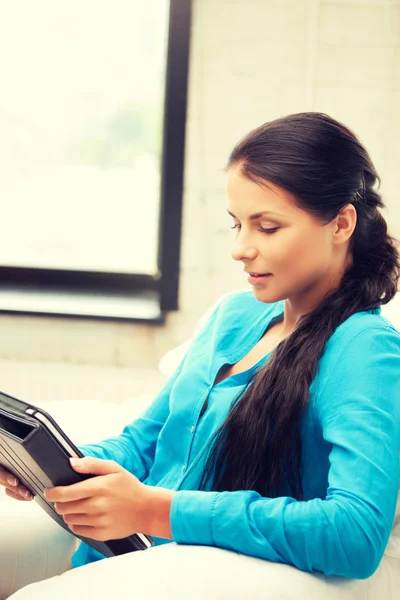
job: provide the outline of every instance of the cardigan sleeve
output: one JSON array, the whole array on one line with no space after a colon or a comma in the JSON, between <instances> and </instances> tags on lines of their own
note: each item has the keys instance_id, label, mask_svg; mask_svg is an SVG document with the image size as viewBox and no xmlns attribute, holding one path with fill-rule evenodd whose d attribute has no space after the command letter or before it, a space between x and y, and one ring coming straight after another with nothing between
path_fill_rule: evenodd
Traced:
<instances>
[{"instance_id":1,"label":"cardigan sleeve","mask_svg":"<svg viewBox=\"0 0 400 600\"><path fill-rule=\"evenodd\" d=\"M394 519L399 483L400 409L400 334L389 326L371 327L358 333L335 358L321 390L316 393L316 413L323 437L331 446L329 458L328 489L325 497L300 502L290 497L266 498L253 491L216 492L198 491L177 491L173 497L170 516L173 538L177 543L213 545L276 562L287 563L307 572L320 571L327 575L337 575L357 579L365 579L372 575L379 565L389 538Z\"/></svg>"}]
</instances>

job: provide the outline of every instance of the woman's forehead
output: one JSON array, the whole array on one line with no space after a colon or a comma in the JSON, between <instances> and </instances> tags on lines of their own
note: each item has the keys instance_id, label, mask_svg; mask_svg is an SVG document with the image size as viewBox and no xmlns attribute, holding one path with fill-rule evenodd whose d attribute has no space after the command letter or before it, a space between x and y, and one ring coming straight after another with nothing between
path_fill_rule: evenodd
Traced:
<instances>
[{"instance_id":1,"label":"woman's forehead","mask_svg":"<svg viewBox=\"0 0 400 600\"><path fill-rule=\"evenodd\" d=\"M226 180L226 185L228 205L228 210L236 215L235 209L250 214L265 211L272 211L279 214L284 217L289 217L297 213L300 209L296 206L290 193L269 181L263 181L259 183L252 181L243 175L240 170L236 168L228 169Z\"/></svg>"}]
</instances>

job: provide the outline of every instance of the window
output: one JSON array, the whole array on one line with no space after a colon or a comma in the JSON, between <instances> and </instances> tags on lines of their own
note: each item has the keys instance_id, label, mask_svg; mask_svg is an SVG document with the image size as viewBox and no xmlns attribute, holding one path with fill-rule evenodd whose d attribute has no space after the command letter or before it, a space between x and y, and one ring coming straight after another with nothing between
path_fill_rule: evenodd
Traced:
<instances>
[{"instance_id":1,"label":"window","mask_svg":"<svg viewBox=\"0 0 400 600\"><path fill-rule=\"evenodd\" d=\"M2 93L0 97L0 188L3 210L0 244L0 311L155 320L162 320L163 310L177 309L184 145L190 16L190 0L94 0L59 2L51 0L15 0L0 4L0 70L2 74Z\"/></svg>"}]
</instances>

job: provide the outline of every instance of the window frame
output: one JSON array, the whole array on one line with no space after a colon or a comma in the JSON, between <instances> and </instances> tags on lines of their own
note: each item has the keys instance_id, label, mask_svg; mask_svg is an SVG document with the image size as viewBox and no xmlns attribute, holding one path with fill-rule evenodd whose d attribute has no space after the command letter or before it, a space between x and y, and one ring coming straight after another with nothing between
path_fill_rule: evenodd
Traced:
<instances>
[{"instance_id":1,"label":"window frame","mask_svg":"<svg viewBox=\"0 0 400 600\"><path fill-rule=\"evenodd\" d=\"M150 321L163 322L164 312L178 309L182 213L183 180L187 105L187 98L192 0L170 0L165 83L160 198L158 249L158 271L157 275L117 273L81 270L49 269L0 265L0 291L12 289L23 294L33 290L45 294L47 290L69 293L116 294L142 298L148 294L152 299L156 298L160 308L160 318L151 318ZM16 313L65 316L84 316L90 318L87 314L55 312L50 313L43 310L24 310L0 305L0 313ZM118 319L122 317L92 315L97 319ZM130 320L148 320L133 316L122 318Z\"/></svg>"}]
</instances>

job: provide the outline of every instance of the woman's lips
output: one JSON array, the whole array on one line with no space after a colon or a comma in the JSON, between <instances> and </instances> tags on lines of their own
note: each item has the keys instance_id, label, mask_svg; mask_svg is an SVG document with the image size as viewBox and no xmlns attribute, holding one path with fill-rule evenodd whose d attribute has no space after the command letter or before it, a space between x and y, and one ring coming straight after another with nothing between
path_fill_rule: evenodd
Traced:
<instances>
[{"instance_id":1,"label":"woman's lips","mask_svg":"<svg viewBox=\"0 0 400 600\"><path fill-rule=\"evenodd\" d=\"M249 274L248 281L250 284L255 285L260 285L264 283L271 275L272 274L256 275Z\"/></svg>"}]
</instances>

